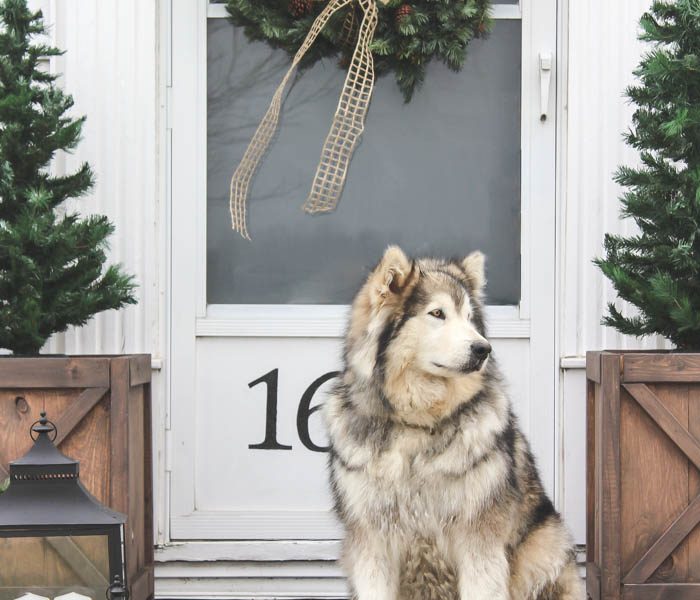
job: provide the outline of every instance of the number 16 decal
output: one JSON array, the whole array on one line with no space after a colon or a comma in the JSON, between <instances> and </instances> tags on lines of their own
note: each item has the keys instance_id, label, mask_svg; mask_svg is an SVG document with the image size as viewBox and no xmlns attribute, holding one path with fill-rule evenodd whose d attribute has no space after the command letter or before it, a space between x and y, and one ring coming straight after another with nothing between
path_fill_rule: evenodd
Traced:
<instances>
[{"instance_id":1,"label":"number 16 decal","mask_svg":"<svg viewBox=\"0 0 700 600\"><path fill-rule=\"evenodd\" d=\"M291 450L293 446L280 443L277 439L278 369L274 369L259 378L249 383L247 387L252 388L262 383L266 384L267 393L266 398L266 413L265 438L261 443L248 445L248 449L277 450ZM315 452L327 452L330 447L317 445L311 440L309 430L309 420L312 415L321 408L321 404L311 407L311 403L315 394L324 383L338 376L341 372L333 371L320 376L310 384L301 397L298 408L296 422L299 439L306 448Z\"/></svg>"}]
</instances>

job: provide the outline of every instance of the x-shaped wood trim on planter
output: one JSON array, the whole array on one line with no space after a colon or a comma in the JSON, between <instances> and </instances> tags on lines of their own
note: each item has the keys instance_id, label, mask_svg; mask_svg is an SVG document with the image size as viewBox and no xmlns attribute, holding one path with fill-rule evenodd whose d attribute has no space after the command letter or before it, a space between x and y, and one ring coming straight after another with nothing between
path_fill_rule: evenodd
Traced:
<instances>
[{"instance_id":1,"label":"x-shaped wood trim on planter","mask_svg":"<svg viewBox=\"0 0 700 600\"><path fill-rule=\"evenodd\" d=\"M63 441L92 409L104 396L110 389L106 387L86 388L59 418L54 420L57 431L57 435L55 443L58 447ZM8 477L9 473L4 466L0 463L0 479L4 479Z\"/></svg>"},{"instance_id":2,"label":"x-shaped wood trim on planter","mask_svg":"<svg viewBox=\"0 0 700 600\"><path fill-rule=\"evenodd\" d=\"M657 540L631 569L623 579L624 584L643 584L684 539L690 534L700 521L700 495L698 495ZM694 465L700 472L700 443L675 417L662 403L656 395L645 383L629 383L622 385L649 416Z\"/></svg>"}]
</instances>

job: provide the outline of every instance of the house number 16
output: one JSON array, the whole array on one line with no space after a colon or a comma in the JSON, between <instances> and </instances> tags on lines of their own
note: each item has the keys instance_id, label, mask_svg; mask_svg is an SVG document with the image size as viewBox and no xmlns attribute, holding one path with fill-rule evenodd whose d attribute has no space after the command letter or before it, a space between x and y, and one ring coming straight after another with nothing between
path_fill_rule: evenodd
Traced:
<instances>
[{"instance_id":1,"label":"house number 16","mask_svg":"<svg viewBox=\"0 0 700 600\"><path fill-rule=\"evenodd\" d=\"M252 388L260 384L265 383L267 389L266 404L265 438L261 443L248 445L248 449L277 450L291 450L293 446L280 443L277 439L278 374L278 369L274 369L259 378L249 383L247 387ZM335 371L324 374L312 382L303 394L300 400L297 413L297 430L300 441L308 449L315 452L327 452L330 447L317 445L311 440L309 432L309 420L312 414L319 410L322 405L311 406L311 402L318 389L327 381L339 375L339 372Z\"/></svg>"}]
</instances>

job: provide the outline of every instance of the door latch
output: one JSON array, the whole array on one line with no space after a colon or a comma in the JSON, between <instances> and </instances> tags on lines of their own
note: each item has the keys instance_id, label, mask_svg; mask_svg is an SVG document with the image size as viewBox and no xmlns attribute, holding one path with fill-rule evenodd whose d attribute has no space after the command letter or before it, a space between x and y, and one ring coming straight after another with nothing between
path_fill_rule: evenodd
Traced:
<instances>
[{"instance_id":1,"label":"door latch","mask_svg":"<svg viewBox=\"0 0 700 600\"><path fill-rule=\"evenodd\" d=\"M548 116L549 100L553 59L551 53L547 52L541 52L539 55L540 91L540 121L545 122Z\"/></svg>"}]
</instances>

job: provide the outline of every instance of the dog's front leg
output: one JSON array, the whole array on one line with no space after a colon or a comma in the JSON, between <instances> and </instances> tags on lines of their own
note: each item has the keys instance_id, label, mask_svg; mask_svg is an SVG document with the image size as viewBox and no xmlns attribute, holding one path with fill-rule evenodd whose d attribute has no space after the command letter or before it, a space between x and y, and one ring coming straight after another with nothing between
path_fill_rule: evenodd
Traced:
<instances>
[{"instance_id":1,"label":"dog's front leg","mask_svg":"<svg viewBox=\"0 0 700 600\"><path fill-rule=\"evenodd\" d=\"M345 559L351 586L354 591L356 600L397 600L399 576L399 567L397 554L389 538L368 529L361 531L353 531L346 541Z\"/></svg>"},{"instance_id":2,"label":"dog's front leg","mask_svg":"<svg viewBox=\"0 0 700 600\"><path fill-rule=\"evenodd\" d=\"M495 540L490 540L484 537L470 536L459 541L454 547L458 576L460 600L510 600L509 589L509 566L504 547Z\"/></svg>"}]
</instances>

